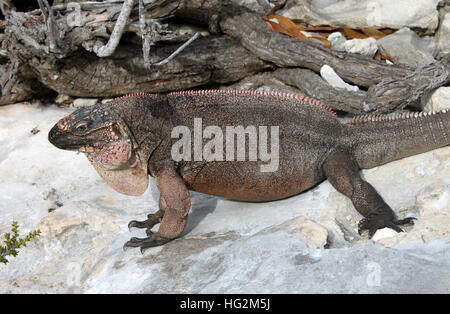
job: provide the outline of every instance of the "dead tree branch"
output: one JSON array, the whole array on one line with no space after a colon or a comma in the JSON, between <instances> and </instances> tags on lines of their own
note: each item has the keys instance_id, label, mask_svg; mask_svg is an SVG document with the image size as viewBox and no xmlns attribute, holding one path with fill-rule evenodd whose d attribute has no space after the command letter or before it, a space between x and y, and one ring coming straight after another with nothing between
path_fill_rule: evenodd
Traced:
<instances>
[{"instance_id":1,"label":"dead tree branch","mask_svg":"<svg viewBox=\"0 0 450 314\"><path fill-rule=\"evenodd\" d=\"M334 51L315 42L297 39L272 31L258 14L233 2L218 0L167 0L139 1L137 6L134 0L99 2L89 1L48 6L48 0L38 0L42 9L29 12L9 12L6 18L1 56L12 55L18 61L0 64L1 68L17 73L2 76L3 93L0 99L0 103L22 98L26 96L4 98L8 89L33 79L58 92L73 96L106 97L132 92L164 92L195 87L209 87L215 84L231 84L265 69L273 69L274 79L299 89L309 96L320 99L335 109L356 113L377 112L387 112L416 104L425 96L450 81L450 56L445 56L440 60L422 69L388 64L357 55ZM367 88L367 92L349 92L331 87L317 75L323 65L330 65L346 81ZM181 30L186 23L200 25L205 31L210 30L214 35L199 36L196 29L186 32ZM68 23L75 12L79 17L76 23ZM22 88L31 93L35 88Z\"/></svg>"},{"instance_id":2,"label":"dead tree branch","mask_svg":"<svg viewBox=\"0 0 450 314\"><path fill-rule=\"evenodd\" d=\"M124 2L118 18L115 25L107 44L103 46L94 46L93 49L97 56L102 57L106 57L110 56L114 52L117 47L119 43L130 15L132 7L134 6L134 0L126 0Z\"/></svg>"},{"instance_id":3,"label":"dead tree branch","mask_svg":"<svg viewBox=\"0 0 450 314\"><path fill-rule=\"evenodd\" d=\"M220 25L223 32L239 40L241 44L263 60L273 63L280 67L303 67L318 72L323 65L329 65L346 81L361 86L368 87L369 91L359 106L354 103L351 107L361 112L388 112L414 104L424 95L449 82L450 78L449 56L445 56L442 60L422 69L413 69L405 66L391 65L362 56L333 51L315 42L296 39L270 30L260 16L240 6L230 3L222 5L219 13L216 9L216 1L184 0L176 14L180 17L187 18L187 15L200 19L204 19L204 12L220 14L221 18ZM330 98L322 87L322 96L316 95L319 99L329 99L330 105L338 109L343 107ZM352 102L358 102L363 95L347 95L355 98ZM329 89L334 90L330 85Z\"/></svg>"},{"instance_id":4,"label":"dead tree branch","mask_svg":"<svg viewBox=\"0 0 450 314\"><path fill-rule=\"evenodd\" d=\"M284 68L275 70L274 76L282 82L290 86L293 86L297 88L303 93L320 100L334 109L357 114L365 111L363 106L367 93L363 91L354 92L343 89L335 88L331 86L312 70L301 68L292 68L290 69Z\"/></svg>"},{"instance_id":5,"label":"dead tree branch","mask_svg":"<svg viewBox=\"0 0 450 314\"><path fill-rule=\"evenodd\" d=\"M180 52L181 52L190 44L196 39L199 37L199 33L197 31L193 36L175 51L168 57L163 60L158 62L153 65L156 66L161 66L167 63L177 56Z\"/></svg>"}]
</instances>

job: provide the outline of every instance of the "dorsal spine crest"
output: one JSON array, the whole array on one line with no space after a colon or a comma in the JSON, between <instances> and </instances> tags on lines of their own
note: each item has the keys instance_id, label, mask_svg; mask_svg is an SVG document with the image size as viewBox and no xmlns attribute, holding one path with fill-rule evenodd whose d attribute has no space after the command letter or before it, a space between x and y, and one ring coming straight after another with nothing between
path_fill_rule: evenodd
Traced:
<instances>
[{"instance_id":1,"label":"dorsal spine crest","mask_svg":"<svg viewBox=\"0 0 450 314\"><path fill-rule=\"evenodd\" d=\"M153 95L148 93L142 92L135 92L137 93L133 93L125 94L125 95L114 98L114 100L126 98L140 96L151 95Z\"/></svg>"},{"instance_id":2,"label":"dorsal spine crest","mask_svg":"<svg viewBox=\"0 0 450 314\"><path fill-rule=\"evenodd\" d=\"M203 90L193 91L195 90L172 92L167 95L189 95L198 94L202 95L213 94L224 94L241 95L239 94L253 95L274 96L289 99L294 99L298 100L303 103L317 106L327 111L333 115L337 116L336 112L331 108L320 101L309 97L305 95L301 94L297 94L281 92L269 91L243 90L220 90L217 89L213 90Z\"/></svg>"},{"instance_id":3,"label":"dorsal spine crest","mask_svg":"<svg viewBox=\"0 0 450 314\"><path fill-rule=\"evenodd\" d=\"M438 114L446 113L448 110L444 110L437 112L410 112L390 114L384 114L376 115L374 114L357 116L352 118L347 124L352 125L367 123L374 122L381 122L401 120L409 119L413 119L425 117Z\"/></svg>"}]
</instances>

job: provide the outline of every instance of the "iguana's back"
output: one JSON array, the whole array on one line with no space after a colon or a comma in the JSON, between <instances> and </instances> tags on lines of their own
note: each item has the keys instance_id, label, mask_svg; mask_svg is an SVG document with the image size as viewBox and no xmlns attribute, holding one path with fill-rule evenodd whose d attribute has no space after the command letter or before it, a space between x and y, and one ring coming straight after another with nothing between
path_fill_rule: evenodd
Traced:
<instances>
[{"instance_id":1,"label":"iguana's back","mask_svg":"<svg viewBox=\"0 0 450 314\"><path fill-rule=\"evenodd\" d=\"M180 173L190 189L201 192L238 200L257 201L275 200L299 193L324 179L320 166L328 154L337 143L343 128L331 109L319 102L306 97L292 94L220 90L222 91L209 91L172 93L167 96L168 102L173 108L176 124L186 126L194 132L194 119L197 119L197 129L201 118L201 129L205 130L208 126L216 126L222 130L223 138L223 161L209 162L201 158L182 163ZM252 147L248 132L245 141L245 160L239 160L237 154L237 136L233 146L227 147L227 136L231 129L237 127L257 135L253 147L257 157L256 161L250 160L249 151ZM260 149L271 153L279 160L263 161ZM211 140L211 136L203 137L202 148ZM233 148L235 158L227 158L227 154ZM266 171L262 171L261 165L266 165ZM271 130L278 130L278 134L272 134ZM272 152L272 147L279 152Z\"/></svg>"}]
</instances>

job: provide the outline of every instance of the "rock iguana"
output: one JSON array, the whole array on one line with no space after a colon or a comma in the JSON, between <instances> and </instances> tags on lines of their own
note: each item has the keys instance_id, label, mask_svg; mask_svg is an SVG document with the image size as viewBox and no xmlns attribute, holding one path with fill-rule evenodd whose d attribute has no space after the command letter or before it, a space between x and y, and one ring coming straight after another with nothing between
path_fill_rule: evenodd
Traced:
<instances>
[{"instance_id":1,"label":"rock iguana","mask_svg":"<svg viewBox=\"0 0 450 314\"><path fill-rule=\"evenodd\" d=\"M133 238L123 247L140 247L142 251L150 247L161 245L180 236L186 224L190 207L189 190L210 194L236 200L253 201L268 201L281 199L300 193L327 179L340 192L350 198L357 211L365 217L359 222L359 231L368 229L370 238L379 228L389 227L400 232L400 225L412 222L413 218L397 219L393 211L371 185L360 177L359 169L370 168L395 160L445 146L450 145L450 112L393 114L360 116L347 123L341 123L332 110L321 102L302 95L271 92L223 90L176 92L164 95L139 93L120 97L106 104L99 103L89 107L81 108L58 122L49 133L49 141L59 148L84 152L101 177L115 190L126 195L141 195L148 187L148 175L153 176L161 193L158 212L149 215L146 221L131 221L128 227L147 228L147 238ZM242 161L173 160L172 147L180 138L172 138L173 127L184 126L193 131L196 119L201 118L203 127L214 126L226 131L226 126L256 126L278 126L279 138L278 153L279 159L276 171L262 172L260 166L268 163L262 159ZM159 222L161 226L155 234L150 229ZM214 135L200 139L202 145L207 143ZM249 157L250 140L245 151ZM189 145L199 145L195 138Z\"/></svg>"}]
</instances>

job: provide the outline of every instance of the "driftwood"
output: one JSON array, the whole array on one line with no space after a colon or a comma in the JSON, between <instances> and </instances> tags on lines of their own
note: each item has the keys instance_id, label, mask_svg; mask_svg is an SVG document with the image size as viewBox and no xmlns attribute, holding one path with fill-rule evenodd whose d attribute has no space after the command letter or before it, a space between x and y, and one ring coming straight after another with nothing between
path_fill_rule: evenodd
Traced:
<instances>
[{"instance_id":1,"label":"driftwood","mask_svg":"<svg viewBox=\"0 0 450 314\"><path fill-rule=\"evenodd\" d=\"M60 1L51 7L46 0L39 0L39 9L28 12L7 12L6 22L0 23L0 38L2 45L0 52L0 69L4 70L0 80L2 91L0 105L30 98L51 90L72 96L93 97L110 97L132 92L165 92L184 89L216 87L236 82L261 71L287 85L294 91L300 91L310 96L321 100L335 109L353 113L378 112L388 112L418 103L420 99L439 87L450 82L450 55L442 56L441 60L422 69L418 69L397 65L391 65L356 55L333 51L315 42L296 39L272 31L257 13L228 1L210 0L133 0L102 2L89 1L76 4ZM357 92L351 92L331 87L316 74L324 64L330 65L345 81L361 86L364 90ZM192 25L186 32L186 22Z\"/></svg>"},{"instance_id":2,"label":"driftwood","mask_svg":"<svg viewBox=\"0 0 450 314\"><path fill-rule=\"evenodd\" d=\"M321 44L310 41L299 40L271 31L257 15L242 8L230 5L228 10L221 10L226 13L221 23L221 27L224 32L240 40L241 44L263 60L272 62L281 67L303 67L318 72L323 65L329 65L346 81L369 88L367 95L361 98L361 94L357 93L350 95L345 92L340 92L343 103L339 106L325 94L317 92L316 98L329 103L329 105L337 109L344 109L355 113L368 112L387 112L403 108L408 105L415 105L423 95L427 95L438 87L450 82L450 55L443 56L441 61L421 69L413 69L404 66L392 65L355 55L338 52L325 48ZM361 99L359 106L350 105L355 111L344 105L349 96Z\"/></svg>"},{"instance_id":3,"label":"driftwood","mask_svg":"<svg viewBox=\"0 0 450 314\"><path fill-rule=\"evenodd\" d=\"M180 53L176 59L166 65L149 71L144 64L144 60L139 53L141 49L139 45L130 45L118 48L110 58L99 58L85 51L81 51L61 62L56 61L53 65L33 59L31 66L38 71L39 78L44 84L61 93L73 96L107 97L120 95L133 92L162 92L185 89L214 83L221 84L237 81L268 66L232 40L224 37L210 37L197 40L187 49ZM154 49L152 59L159 60L166 58L174 49L173 45Z\"/></svg>"}]
</instances>

